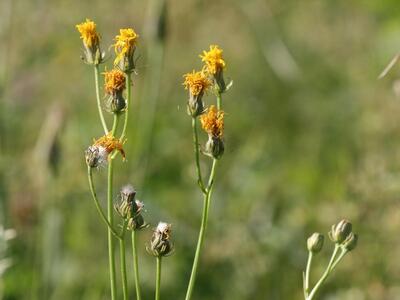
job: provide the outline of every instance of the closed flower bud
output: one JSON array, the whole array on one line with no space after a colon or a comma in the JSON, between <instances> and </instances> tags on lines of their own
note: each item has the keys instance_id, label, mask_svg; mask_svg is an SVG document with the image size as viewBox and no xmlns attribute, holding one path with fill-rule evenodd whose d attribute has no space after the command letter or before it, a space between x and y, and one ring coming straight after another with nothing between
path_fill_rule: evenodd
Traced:
<instances>
[{"instance_id":1,"label":"closed flower bud","mask_svg":"<svg viewBox=\"0 0 400 300\"><path fill-rule=\"evenodd\" d=\"M332 229L329 233L329 236L332 241L338 244L342 244L350 234L352 231L352 225L349 221L345 220L341 220L337 225L332 225Z\"/></svg>"},{"instance_id":2,"label":"closed flower bud","mask_svg":"<svg viewBox=\"0 0 400 300\"><path fill-rule=\"evenodd\" d=\"M150 254L157 257L166 256L172 253L173 247L172 243L170 241L171 225L164 222L159 222L159 223L156 229L154 230L150 245L147 249Z\"/></svg>"},{"instance_id":3,"label":"closed flower bud","mask_svg":"<svg viewBox=\"0 0 400 300\"><path fill-rule=\"evenodd\" d=\"M324 237L322 234L318 233L314 233L308 238L307 243L307 247L309 252L316 253L320 252L323 247L324 241Z\"/></svg>"},{"instance_id":4,"label":"closed flower bud","mask_svg":"<svg viewBox=\"0 0 400 300\"><path fill-rule=\"evenodd\" d=\"M91 168L95 168L100 167L106 164L108 160L108 153L105 147L94 145L89 147L88 148L85 152L85 158L87 165Z\"/></svg>"},{"instance_id":5,"label":"closed flower bud","mask_svg":"<svg viewBox=\"0 0 400 300\"><path fill-rule=\"evenodd\" d=\"M343 242L343 246L347 251L351 251L356 248L358 241L358 235L351 232L347 237L345 241Z\"/></svg>"}]
</instances>

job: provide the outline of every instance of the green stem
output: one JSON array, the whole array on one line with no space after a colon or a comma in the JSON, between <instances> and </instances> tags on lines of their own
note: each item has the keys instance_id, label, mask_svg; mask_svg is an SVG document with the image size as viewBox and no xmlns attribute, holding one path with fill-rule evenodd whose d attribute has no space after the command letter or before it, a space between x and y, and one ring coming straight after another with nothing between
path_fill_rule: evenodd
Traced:
<instances>
[{"instance_id":1,"label":"green stem","mask_svg":"<svg viewBox=\"0 0 400 300\"><path fill-rule=\"evenodd\" d=\"M108 130L106 122L104 118L103 112L102 110L100 96L99 77L99 66L97 63L94 67L95 80L96 92L96 96L97 104L99 115L105 134L109 133L108 132Z\"/></svg>"},{"instance_id":2,"label":"green stem","mask_svg":"<svg viewBox=\"0 0 400 300\"><path fill-rule=\"evenodd\" d=\"M160 293L161 275L161 269L162 257L160 256L157 257L156 275L156 285L155 296L155 300L159 300L160 298Z\"/></svg>"},{"instance_id":3,"label":"green stem","mask_svg":"<svg viewBox=\"0 0 400 300\"><path fill-rule=\"evenodd\" d=\"M218 110L220 110L222 105L222 99L221 94L222 93L218 92L217 97L217 106Z\"/></svg>"},{"instance_id":4,"label":"green stem","mask_svg":"<svg viewBox=\"0 0 400 300\"><path fill-rule=\"evenodd\" d=\"M335 259L340 248L341 247L336 244L329 263L324 273L320 279L314 287L306 300L312 300L313 298L316 294L319 289L325 281L334 267L333 267Z\"/></svg>"},{"instance_id":5,"label":"green stem","mask_svg":"<svg viewBox=\"0 0 400 300\"><path fill-rule=\"evenodd\" d=\"M120 239L121 238L120 236L111 225L108 220L102 208L101 207L95 191L93 180L92 172L92 168L88 167L88 179L91 193L96 206L98 212L104 222L108 227L116 238Z\"/></svg>"},{"instance_id":6,"label":"green stem","mask_svg":"<svg viewBox=\"0 0 400 300\"><path fill-rule=\"evenodd\" d=\"M312 262L313 256L313 254L310 250L309 252L307 264L305 276L304 294L307 296L308 296L310 285L310 274Z\"/></svg>"},{"instance_id":7,"label":"green stem","mask_svg":"<svg viewBox=\"0 0 400 300\"><path fill-rule=\"evenodd\" d=\"M200 165L199 152L198 132L197 129L197 118L193 116L192 120L193 140L195 156L196 166L197 175L198 179L197 181L199 186L203 193L204 194L206 193L202 177Z\"/></svg>"},{"instance_id":8,"label":"green stem","mask_svg":"<svg viewBox=\"0 0 400 300\"><path fill-rule=\"evenodd\" d=\"M127 95L125 113L125 118L122 133L120 139L121 141L125 138L127 130L129 114L130 103L131 97L131 73L125 73L126 79L126 83Z\"/></svg>"},{"instance_id":9,"label":"green stem","mask_svg":"<svg viewBox=\"0 0 400 300\"><path fill-rule=\"evenodd\" d=\"M116 293L116 283L115 260L115 242L112 235L110 228L108 228L108 241L109 263L110 275L111 295L111 299L115 300L117 296ZM114 159L111 155L109 159L108 170L108 179L107 183L108 187L107 196L108 220L112 228L114 222L113 213L113 163ZM119 115L115 113L114 118L113 126L111 134L114 136L118 125L119 119Z\"/></svg>"},{"instance_id":10,"label":"green stem","mask_svg":"<svg viewBox=\"0 0 400 300\"><path fill-rule=\"evenodd\" d=\"M123 298L124 300L128 300L128 293L127 274L126 267L125 240L124 235L120 240L120 263L122 280Z\"/></svg>"},{"instance_id":11,"label":"green stem","mask_svg":"<svg viewBox=\"0 0 400 300\"><path fill-rule=\"evenodd\" d=\"M111 230L108 227L108 239L109 261L110 276L111 294L111 299L114 300L116 299L116 285L115 262L115 245ZM108 220L111 226L113 226L113 201L112 197L113 193L112 189L113 181L113 159L110 159L108 166L108 189L107 196Z\"/></svg>"},{"instance_id":12,"label":"green stem","mask_svg":"<svg viewBox=\"0 0 400 300\"><path fill-rule=\"evenodd\" d=\"M137 300L141 300L141 295L139 279L139 274L138 259L136 241L136 230L132 230L132 247L133 261L135 286L136 288L136 296Z\"/></svg>"},{"instance_id":13,"label":"green stem","mask_svg":"<svg viewBox=\"0 0 400 300\"><path fill-rule=\"evenodd\" d=\"M331 271L334 270L337 265L341 260L348 252L346 249L342 249L342 251L335 262L332 264Z\"/></svg>"},{"instance_id":14,"label":"green stem","mask_svg":"<svg viewBox=\"0 0 400 300\"><path fill-rule=\"evenodd\" d=\"M191 298L197 275L198 264L204 241L204 238L207 226L209 210L211 199L212 191L217 163L217 159L214 158L206 191L204 195L203 211L202 218L199 235L196 250L192 268L191 274L185 299L186 300L192 299Z\"/></svg>"}]
</instances>

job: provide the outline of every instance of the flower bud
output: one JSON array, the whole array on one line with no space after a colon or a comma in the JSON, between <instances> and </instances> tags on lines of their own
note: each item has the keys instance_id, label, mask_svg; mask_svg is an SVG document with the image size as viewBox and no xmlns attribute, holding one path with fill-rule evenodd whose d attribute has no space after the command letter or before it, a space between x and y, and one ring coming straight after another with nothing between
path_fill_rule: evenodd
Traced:
<instances>
[{"instance_id":1,"label":"flower bud","mask_svg":"<svg viewBox=\"0 0 400 300\"><path fill-rule=\"evenodd\" d=\"M308 238L307 243L307 247L308 251L313 252L311 253L316 253L320 252L323 247L324 241L324 237L322 234L318 233L314 233Z\"/></svg>"},{"instance_id":2,"label":"flower bud","mask_svg":"<svg viewBox=\"0 0 400 300\"><path fill-rule=\"evenodd\" d=\"M332 225L332 229L329 233L329 236L332 241L338 244L342 244L350 234L352 231L352 225L349 221L345 220L341 220L337 225Z\"/></svg>"},{"instance_id":3,"label":"flower bud","mask_svg":"<svg viewBox=\"0 0 400 300\"><path fill-rule=\"evenodd\" d=\"M347 251L351 251L356 248L358 241L358 235L351 232L347 237L345 241L343 242L343 246Z\"/></svg>"},{"instance_id":4,"label":"flower bud","mask_svg":"<svg viewBox=\"0 0 400 300\"><path fill-rule=\"evenodd\" d=\"M221 158L224 152L224 144L222 138L209 135L209 138L206 144L204 154L205 154L216 159L217 159Z\"/></svg>"},{"instance_id":5,"label":"flower bud","mask_svg":"<svg viewBox=\"0 0 400 300\"><path fill-rule=\"evenodd\" d=\"M87 150L85 152L85 158L87 165L91 168L96 168L102 166L106 164L108 160L108 153L105 147L94 145L93 146L89 146Z\"/></svg>"},{"instance_id":6,"label":"flower bud","mask_svg":"<svg viewBox=\"0 0 400 300\"><path fill-rule=\"evenodd\" d=\"M173 247L172 243L170 241L171 225L160 221L156 229L154 230L150 245L147 250L152 255L157 257L166 256L172 253Z\"/></svg>"}]
</instances>

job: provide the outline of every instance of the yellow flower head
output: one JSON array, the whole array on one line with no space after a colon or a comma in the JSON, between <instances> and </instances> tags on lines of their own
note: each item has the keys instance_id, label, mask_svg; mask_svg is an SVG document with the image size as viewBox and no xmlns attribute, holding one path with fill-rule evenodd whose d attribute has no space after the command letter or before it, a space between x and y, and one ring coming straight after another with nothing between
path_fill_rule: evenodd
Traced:
<instances>
[{"instance_id":1,"label":"yellow flower head","mask_svg":"<svg viewBox=\"0 0 400 300\"><path fill-rule=\"evenodd\" d=\"M94 146L99 146L104 147L109 155L112 151L116 150L119 151L124 159L126 157L125 153L123 149L123 143L118 139L113 136L110 131L110 133L109 133L94 141L93 147Z\"/></svg>"},{"instance_id":2,"label":"yellow flower head","mask_svg":"<svg viewBox=\"0 0 400 300\"><path fill-rule=\"evenodd\" d=\"M115 39L116 43L114 44L115 52L117 56L114 62L114 64L118 64L125 56L133 56L134 51L136 46L137 40L139 36L132 28L128 28L126 29L120 29L120 34L115 37Z\"/></svg>"},{"instance_id":3,"label":"yellow flower head","mask_svg":"<svg viewBox=\"0 0 400 300\"><path fill-rule=\"evenodd\" d=\"M185 81L184 80L183 84L185 87L185 89L189 89L190 93L195 96L196 96L205 91L206 91L211 84L211 82L207 77L204 72L200 71L196 73L194 69L192 73L188 73L184 75Z\"/></svg>"},{"instance_id":4,"label":"yellow flower head","mask_svg":"<svg viewBox=\"0 0 400 300\"><path fill-rule=\"evenodd\" d=\"M205 64L205 68L207 72L213 75L217 74L217 72L222 70L225 68L226 64L222 56L222 54L223 50L217 45L210 45L210 51L203 51L203 55L200 55L200 57Z\"/></svg>"},{"instance_id":5,"label":"yellow flower head","mask_svg":"<svg viewBox=\"0 0 400 300\"><path fill-rule=\"evenodd\" d=\"M125 76L123 72L117 69L112 69L114 70L104 72L105 80L105 82L104 87L107 94L114 94L114 93L123 91L125 88Z\"/></svg>"},{"instance_id":6,"label":"yellow flower head","mask_svg":"<svg viewBox=\"0 0 400 300\"><path fill-rule=\"evenodd\" d=\"M224 112L219 110L213 105L211 105L206 113L200 116L201 123L204 130L209 134L215 137L221 137L223 136L224 124Z\"/></svg>"},{"instance_id":7,"label":"yellow flower head","mask_svg":"<svg viewBox=\"0 0 400 300\"><path fill-rule=\"evenodd\" d=\"M96 24L92 21L90 19L86 19L86 21L80 24L76 25L77 30L79 31L81 35L81 39L83 40L84 45L88 47L89 48L93 48L97 46L99 44L100 38L96 30Z\"/></svg>"}]
</instances>

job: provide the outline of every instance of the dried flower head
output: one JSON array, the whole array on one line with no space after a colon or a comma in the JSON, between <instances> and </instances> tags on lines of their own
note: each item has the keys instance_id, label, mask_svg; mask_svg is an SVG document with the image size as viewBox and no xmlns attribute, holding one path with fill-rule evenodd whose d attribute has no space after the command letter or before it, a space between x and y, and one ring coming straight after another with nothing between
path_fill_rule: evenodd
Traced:
<instances>
[{"instance_id":1,"label":"dried flower head","mask_svg":"<svg viewBox=\"0 0 400 300\"><path fill-rule=\"evenodd\" d=\"M219 110L213 105L211 105L207 111L207 113L203 114L200 118L203 129L210 135L214 137L219 137L220 139L223 135L224 125L224 112Z\"/></svg>"},{"instance_id":2,"label":"dried flower head","mask_svg":"<svg viewBox=\"0 0 400 300\"><path fill-rule=\"evenodd\" d=\"M196 72L193 69L192 73L188 73L184 75L185 80L184 80L183 84L185 87L185 89L189 90L190 94L194 96L197 96L204 93L208 89L211 84L211 82L203 71Z\"/></svg>"},{"instance_id":3,"label":"dried flower head","mask_svg":"<svg viewBox=\"0 0 400 300\"><path fill-rule=\"evenodd\" d=\"M106 149L102 146L92 145L94 146L89 146L87 150L85 152L85 157L87 165L92 168L96 168L104 166L107 162L108 157L108 153Z\"/></svg>"},{"instance_id":4,"label":"dried flower head","mask_svg":"<svg viewBox=\"0 0 400 300\"><path fill-rule=\"evenodd\" d=\"M223 70L225 68L226 64L222 56L222 54L223 50L217 45L210 45L210 50L208 51L203 50L203 55L200 55L200 57L205 64L205 68L209 74L215 75L219 72Z\"/></svg>"},{"instance_id":5,"label":"dried flower head","mask_svg":"<svg viewBox=\"0 0 400 300\"><path fill-rule=\"evenodd\" d=\"M94 48L95 46L99 44L100 38L96 30L96 24L92 21L90 19L86 19L86 21L80 24L75 25L78 31L79 31L81 35L81 39L83 40L84 45L90 48Z\"/></svg>"},{"instance_id":6,"label":"dried flower head","mask_svg":"<svg viewBox=\"0 0 400 300\"><path fill-rule=\"evenodd\" d=\"M96 140L95 139L93 146L101 146L105 148L107 153L109 154L115 150L119 151L124 159L126 158L125 153L123 149L123 143L118 139L113 136L111 132Z\"/></svg>"},{"instance_id":7,"label":"dried flower head","mask_svg":"<svg viewBox=\"0 0 400 300\"><path fill-rule=\"evenodd\" d=\"M150 245L147 249L149 253L157 257L166 256L172 253L173 247L171 242L170 241L171 228L171 224L170 224L163 222L159 222L159 223L156 229L154 230Z\"/></svg>"},{"instance_id":8,"label":"dried flower head","mask_svg":"<svg viewBox=\"0 0 400 300\"><path fill-rule=\"evenodd\" d=\"M115 65L121 64L121 69L125 71L131 71L134 67L134 62L133 57L139 35L131 28L127 28L125 29L120 29L120 34L115 37L116 42L114 45L115 52L117 56L114 62Z\"/></svg>"},{"instance_id":9,"label":"dried flower head","mask_svg":"<svg viewBox=\"0 0 400 300\"><path fill-rule=\"evenodd\" d=\"M125 88L126 84L125 78L125 74L121 71L117 69L112 69L114 70L104 72L103 74L105 78L105 82L104 86L106 93L111 95L118 92L122 92Z\"/></svg>"}]
</instances>

